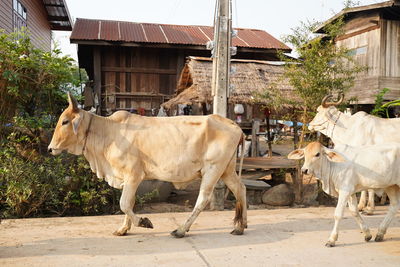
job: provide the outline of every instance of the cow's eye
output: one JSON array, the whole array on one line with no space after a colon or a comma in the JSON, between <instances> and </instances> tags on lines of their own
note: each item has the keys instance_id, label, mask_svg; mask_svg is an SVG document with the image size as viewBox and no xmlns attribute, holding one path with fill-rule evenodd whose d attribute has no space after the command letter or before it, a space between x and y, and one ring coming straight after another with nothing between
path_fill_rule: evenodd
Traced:
<instances>
[{"instance_id":1,"label":"cow's eye","mask_svg":"<svg viewBox=\"0 0 400 267\"><path fill-rule=\"evenodd\" d=\"M62 123L62 125L65 125L69 123L69 121L68 120L64 120Z\"/></svg>"},{"instance_id":2,"label":"cow's eye","mask_svg":"<svg viewBox=\"0 0 400 267\"><path fill-rule=\"evenodd\" d=\"M319 151L316 155L315 153L315 157L319 157L320 156L320 152Z\"/></svg>"}]
</instances>

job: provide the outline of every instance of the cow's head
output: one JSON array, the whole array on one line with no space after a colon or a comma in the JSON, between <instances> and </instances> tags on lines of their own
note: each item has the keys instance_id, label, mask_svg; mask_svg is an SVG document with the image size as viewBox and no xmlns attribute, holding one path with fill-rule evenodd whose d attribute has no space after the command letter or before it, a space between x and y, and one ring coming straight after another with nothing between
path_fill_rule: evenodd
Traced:
<instances>
[{"instance_id":1,"label":"cow's head","mask_svg":"<svg viewBox=\"0 0 400 267\"><path fill-rule=\"evenodd\" d=\"M48 147L48 150L51 154L56 155L60 154L62 151L66 150L70 153L78 155L82 153L82 146L80 141L82 138L82 134L79 130L79 125L81 124L83 117L83 112L78 108L78 104L76 100L68 93L68 98L69 104L68 108L64 110L59 119L54 132L51 142Z\"/></svg>"},{"instance_id":2,"label":"cow's head","mask_svg":"<svg viewBox=\"0 0 400 267\"><path fill-rule=\"evenodd\" d=\"M328 95L324 97L322 101L320 106L317 109L317 113L313 119L309 124L308 129L311 131L318 131L323 133L326 128L327 128L329 123L335 123L334 120L333 116L337 111L337 110L336 106L342 103L344 96L345 95L341 94L339 100L335 102L328 102L329 99L332 98L332 95Z\"/></svg>"},{"instance_id":3,"label":"cow's head","mask_svg":"<svg viewBox=\"0 0 400 267\"><path fill-rule=\"evenodd\" d=\"M332 162L344 162L345 158L338 153L332 150L325 147L318 142L312 142L302 149L298 149L291 152L288 156L289 159L294 159L298 160L304 158L304 163L301 169L303 173L317 176L321 176L321 172L325 159L326 159Z\"/></svg>"}]
</instances>

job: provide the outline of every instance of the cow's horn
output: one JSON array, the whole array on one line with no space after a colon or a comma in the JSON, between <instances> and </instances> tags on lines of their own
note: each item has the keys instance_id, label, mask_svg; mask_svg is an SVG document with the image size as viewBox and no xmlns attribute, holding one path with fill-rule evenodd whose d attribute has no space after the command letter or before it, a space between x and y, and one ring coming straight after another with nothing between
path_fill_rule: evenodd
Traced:
<instances>
[{"instance_id":1,"label":"cow's horn","mask_svg":"<svg viewBox=\"0 0 400 267\"><path fill-rule=\"evenodd\" d=\"M323 99L321 103L321 105L325 108L329 107L329 103L327 103L327 100L333 96L330 94L328 95L326 95Z\"/></svg>"},{"instance_id":2,"label":"cow's horn","mask_svg":"<svg viewBox=\"0 0 400 267\"><path fill-rule=\"evenodd\" d=\"M78 103L74 97L69 93L71 92L68 92L68 101L70 106L74 112L75 112L79 111L78 104Z\"/></svg>"},{"instance_id":3,"label":"cow's horn","mask_svg":"<svg viewBox=\"0 0 400 267\"><path fill-rule=\"evenodd\" d=\"M324 97L321 103L322 106L326 108L327 107L331 106L335 106L339 105L343 102L344 98L344 94L342 93L341 92L340 97L336 102L327 102L328 99L334 97L331 94Z\"/></svg>"}]
</instances>

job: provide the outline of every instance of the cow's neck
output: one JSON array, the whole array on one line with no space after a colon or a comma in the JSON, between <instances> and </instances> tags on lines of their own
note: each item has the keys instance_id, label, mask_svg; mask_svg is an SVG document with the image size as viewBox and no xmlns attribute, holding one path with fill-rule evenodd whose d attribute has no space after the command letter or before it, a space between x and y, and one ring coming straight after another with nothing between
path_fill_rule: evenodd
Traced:
<instances>
[{"instance_id":1,"label":"cow's neck","mask_svg":"<svg viewBox=\"0 0 400 267\"><path fill-rule=\"evenodd\" d=\"M109 144L105 144L109 138L104 137L111 136L111 132L116 130L114 123L106 117L102 117L85 111L85 137L82 141L82 146L84 149L83 154L88 160L91 155L95 156L96 152L103 149Z\"/></svg>"},{"instance_id":2,"label":"cow's neck","mask_svg":"<svg viewBox=\"0 0 400 267\"><path fill-rule=\"evenodd\" d=\"M346 142L349 123L349 117L345 114L338 110L334 111L336 112L333 112L331 117L327 120L327 124L326 128L322 131L321 132L332 140L334 144L345 144Z\"/></svg>"},{"instance_id":3,"label":"cow's neck","mask_svg":"<svg viewBox=\"0 0 400 267\"><path fill-rule=\"evenodd\" d=\"M323 157L321 159L321 165L319 169L315 170L315 175L322 183L322 187L324 192L332 196L338 196L338 192L337 192L335 184L336 182L335 177L337 177L336 170L337 172L337 168L334 168L335 163L331 162L327 158Z\"/></svg>"},{"instance_id":4,"label":"cow's neck","mask_svg":"<svg viewBox=\"0 0 400 267\"><path fill-rule=\"evenodd\" d=\"M110 163L106 153L112 141L113 132L118 131L118 125L113 121L108 118L95 115L89 113L85 111L85 125L84 129L86 130L89 125L90 118L92 115L90 128L86 137L86 144L84 149L83 154L88 161L93 172L96 173L97 177L101 179L105 179L111 186L117 188L121 188L122 181L118 178L113 167ZM82 145L83 148L83 142Z\"/></svg>"}]
</instances>

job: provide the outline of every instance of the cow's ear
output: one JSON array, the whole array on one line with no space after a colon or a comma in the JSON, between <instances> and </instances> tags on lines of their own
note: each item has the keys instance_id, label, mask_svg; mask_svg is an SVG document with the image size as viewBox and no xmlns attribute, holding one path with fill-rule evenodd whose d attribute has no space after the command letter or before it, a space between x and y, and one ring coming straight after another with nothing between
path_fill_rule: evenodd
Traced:
<instances>
[{"instance_id":1,"label":"cow's ear","mask_svg":"<svg viewBox=\"0 0 400 267\"><path fill-rule=\"evenodd\" d=\"M80 124L81 120L81 115L80 117L79 112L72 121L72 125L74 134L77 135L78 131L78 128Z\"/></svg>"},{"instance_id":2,"label":"cow's ear","mask_svg":"<svg viewBox=\"0 0 400 267\"><path fill-rule=\"evenodd\" d=\"M295 150L289 153L288 158L288 159L292 159L297 160L304 158L304 149L298 149L296 150Z\"/></svg>"},{"instance_id":3,"label":"cow's ear","mask_svg":"<svg viewBox=\"0 0 400 267\"><path fill-rule=\"evenodd\" d=\"M68 94L68 98L69 106L72 110L73 112L77 112L79 111L78 104L76 100L70 93L69 91Z\"/></svg>"},{"instance_id":4,"label":"cow's ear","mask_svg":"<svg viewBox=\"0 0 400 267\"><path fill-rule=\"evenodd\" d=\"M344 162L346 161L344 157L338 153L334 151L329 150L325 150L324 153L327 156L328 160L332 161L333 162Z\"/></svg>"}]
</instances>

